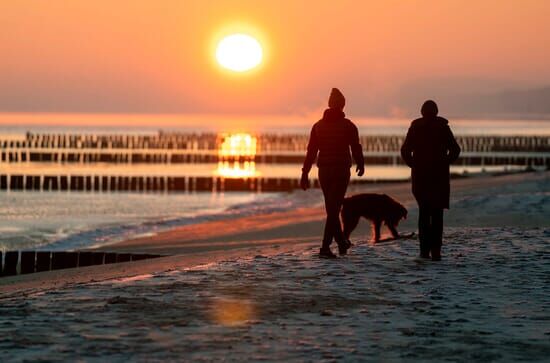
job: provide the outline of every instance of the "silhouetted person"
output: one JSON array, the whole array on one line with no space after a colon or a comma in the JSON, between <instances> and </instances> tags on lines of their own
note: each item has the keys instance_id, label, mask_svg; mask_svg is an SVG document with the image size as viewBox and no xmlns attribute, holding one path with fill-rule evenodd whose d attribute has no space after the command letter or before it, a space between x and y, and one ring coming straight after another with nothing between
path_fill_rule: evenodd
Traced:
<instances>
[{"instance_id":1,"label":"silhouetted person","mask_svg":"<svg viewBox=\"0 0 550 363\"><path fill-rule=\"evenodd\" d=\"M420 253L422 258L430 258L430 252L432 260L437 261L441 259L441 250L443 230L443 209L449 209L450 185L449 165L457 159L460 153L460 148L455 139L446 119L437 116L438 108L434 101L428 100L423 105L421 109L422 118L417 119L412 122L401 150L402 157L407 165L412 168L412 192L419 206L419 219L418 223L420 246Z\"/></svg>"},{"instance_id":2,"label":"silhouetted person","mask_svg":"<svg viewBox=\"0 0 550 363\"><path fill-rule=\"evenodd\" d=\"M350 178L350 168L352 164L350 149L357 166L356 170L359 176L364 175L364 161L357 128L344 114L345 99L342 93L337 89L333 88L330 95L328 103L329 108L324 111L323 118L316 123L312 128L307 149L307 153L302 170L301 186L305 191L309 186L308 174L316 158L319 171L318 175L320 184L323 192L327 217L325 225L322 246L320 250L320 257L327 258L336 258L329 248L333 239L337 242L340 254L344 255L352 244L345 239L342 231L339 216L340 211Z\"/></svg>"}]
</instances>

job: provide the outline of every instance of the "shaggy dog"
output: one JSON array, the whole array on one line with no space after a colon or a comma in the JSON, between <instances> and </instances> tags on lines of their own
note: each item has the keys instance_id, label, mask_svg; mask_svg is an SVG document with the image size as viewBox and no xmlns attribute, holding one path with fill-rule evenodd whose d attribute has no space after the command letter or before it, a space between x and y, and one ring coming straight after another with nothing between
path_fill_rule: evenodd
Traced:
<instances>
[{"instance_id":1,"label":"shaggy dog","mask_svg":"<svg viewBox=\"0 0 550 363\"><path fill-rule=\"evenodd\" d=\"M360 217L364 217L372 222L374 229L374 236L375 242L380 242L380 230L382 223L385 223L394 238L400 237L396 229L400 220L406 218L408 213L405 207L390 197L385 194L364 193L345 198L343 204L341 215L343 223L343 231L345 238L349 240L350 234L356 227L359 221Z\"/></svg>"}]
</instances>

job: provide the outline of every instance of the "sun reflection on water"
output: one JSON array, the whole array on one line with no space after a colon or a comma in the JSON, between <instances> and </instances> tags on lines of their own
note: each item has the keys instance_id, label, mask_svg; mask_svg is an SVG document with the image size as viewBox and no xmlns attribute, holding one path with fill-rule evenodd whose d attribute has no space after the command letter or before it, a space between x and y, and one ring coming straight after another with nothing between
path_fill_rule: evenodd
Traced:
<instances>
[{"instance_id":1,"label":"sun reflection on water","mask_svg":"<svg viewBox=\"0 0 550 363\"><path fill-rule=\"evenodd\" d=\"M257 137L244 133L238 133L236 134L229 134L221 135L221 140L218 152L218 165L216 174L226 178L246 178L260 176L256 169L255 159L257 148Z\"/></svg>"},{"instance_id":2,"label":"sun reflection on water","mask_svg":"<svg viewBox=\"0 0 550 363\"><path fill-rule=\"evenodd\" d=\"M226 178L247 178L259 176L259 174L255 168L255 162L250 162L246 161L241 163L242 162L235 161L233 162L225 161L218 162L217 174Z\"/></svg>"}]
</instances>

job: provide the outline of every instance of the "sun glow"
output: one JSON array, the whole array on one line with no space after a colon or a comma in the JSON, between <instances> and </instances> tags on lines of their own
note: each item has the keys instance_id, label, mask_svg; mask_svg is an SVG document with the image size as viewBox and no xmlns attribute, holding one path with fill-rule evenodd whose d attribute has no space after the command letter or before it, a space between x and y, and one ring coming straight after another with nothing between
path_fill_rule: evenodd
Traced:
<instances>
[{"instance_id":1,"label":"sun glow","mask_svg":"<svg viewBox=\"0 0 550 363\"><path fill-rule=\"evenodd\" d=\"M216 51L216 60L222 67L237 72L244 72L252 69L256 67L262 62L263 56L263 52L262 47L258 41L253 37L248 34L233 34L225 37L218 43Z\"/></svg>"},{"instance_id":2,"label":"sun glow","mask_svg":"<svg viewBox=\"0 0 550 363\"><path fill-rule=\"evenodd\" d=\"M256 177L260 174L256 171L255 162L249 162L247 161L242 163L237 161L231 163L227 161L223 162L218 162L217 175L221 176L225 178L247 178Z\"/></svg>"},{"instance_id":3,"label":"sun glow","mask_svg":"<svg viewBox=\"0 0 550 363\"><path fill-rule=\"evenodd\" d=\"M243 133L222 135L222 140L218 149L218 167L217 171L218 175L228 178L244 178L258 176L255 165L255 160L257 145L257 138L249 134Z\"/></svg>"},{"instance_id":4,"label":"sun glow","mask_svg":"<svg viewBox=\"0 0 550 363\"><path fill-rule=\"evenodd\" d=\"M257 138L249 134L243 133L236 133L238 134L222 135L223 140L219 148L218 152L219 156L223 158L232 157L252 157L256 155Z\"/></svg>"}]
</instances>

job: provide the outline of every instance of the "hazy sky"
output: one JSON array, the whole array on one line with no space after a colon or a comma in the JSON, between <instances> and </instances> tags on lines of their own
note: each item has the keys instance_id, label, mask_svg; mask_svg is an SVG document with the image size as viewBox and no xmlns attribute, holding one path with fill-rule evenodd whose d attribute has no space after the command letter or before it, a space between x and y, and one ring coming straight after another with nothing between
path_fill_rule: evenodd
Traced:
<instances>
[{"instance_id":1,"label":"hazy sky","mask_svg":"<svg viewBox=\"0 0 550 363\"><path fill-rule=\"evenodd\" d=\"M550 0L433 0L403 1L265 0L242 1L188 0L18 0L0 2L0 111L193 113L272 114L294 114L314 111L323 106L331 87L340 87L348 99L349 109L357 113L398 113L399 98L436 97L438 92L475 93L550 85ZM249 32L258 37L265 47L266 59L261 69L246 75L231 75L219 68L213 60L213 45L218 36L230 30Z\"/></svg>"}]
</instances>

